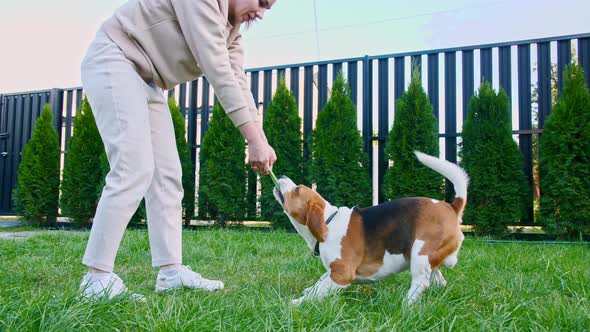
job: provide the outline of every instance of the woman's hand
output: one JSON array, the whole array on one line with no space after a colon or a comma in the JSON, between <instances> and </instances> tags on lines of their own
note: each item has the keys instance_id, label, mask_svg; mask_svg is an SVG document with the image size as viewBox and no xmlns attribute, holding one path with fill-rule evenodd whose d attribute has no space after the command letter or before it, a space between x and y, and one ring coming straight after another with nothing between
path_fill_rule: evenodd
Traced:
<instances>
[{"instance_id":1,"label":"woman's hand","mask_svg":"<svg viewBox=\"0 0 590 332\"><path fill-rule=\"evenodd\" d=\"M268 175L274 164L277 158L274 150L268 143L265 135L261 128L252 122L247 122L242 125L239 128L242 134L248 142L248 153L250 165L253 171Z\"/></svg>"},{"instance_id":2,"label":"woman's hand","mask_svg":"<svg viewBox=\"0 0 590 332\"><path fill-rule=\"evenodd\" d=\"M265 142L261 140L257 141L248 143L248 147L249 161L253 171L268 175L273 165L276 160L276 155L273 148Z\"/></svg>"}]
</instances>

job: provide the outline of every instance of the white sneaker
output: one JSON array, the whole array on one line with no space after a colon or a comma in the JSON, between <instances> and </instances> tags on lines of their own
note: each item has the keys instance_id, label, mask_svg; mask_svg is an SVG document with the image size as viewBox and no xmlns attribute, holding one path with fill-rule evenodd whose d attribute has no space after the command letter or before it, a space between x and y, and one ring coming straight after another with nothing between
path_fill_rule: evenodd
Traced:
<instances>
[{"instance_id":1,"label":"white sneaker","mask_svg":"<svg viewBox=\"0 0 590 332\"><path fill-rule=\"evenodd\" d=\"M128 294L134 299L142 301L145 301L145 297L139 294L129 294L127 288L119 277L114 273L97 274L88 272L84 276L81 284L80 285L80 294L83 298L92 299L103 299L101 298L111 299L119 295Z\"/></svg>"},{"instance_id":2,"label":"white sneaker","mask_svg":"<svg viewBox=\"0 0 590 332\"><path fill-rule=\"evenodd\" d=\"M156 283L155 291L160 292L170 290L184 286L186 287L211 291L219 290L224 288L223 282L216 280L209 280L204 278L199 274L191 270L190 266L181 266L181 268L171 275L167 275L161 270L159 271Z\"/></svg>"}]
</instances>

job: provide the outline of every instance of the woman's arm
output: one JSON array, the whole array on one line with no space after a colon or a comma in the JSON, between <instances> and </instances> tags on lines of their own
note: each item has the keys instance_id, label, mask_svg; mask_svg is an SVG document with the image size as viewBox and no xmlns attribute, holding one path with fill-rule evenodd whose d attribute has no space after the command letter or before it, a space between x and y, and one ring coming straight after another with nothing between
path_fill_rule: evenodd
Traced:
<instances>
[{"instance_id":1,"label":"woman's arm","mask_svg":"<svg viewBox=\"0 0 590 332\"><path fill-rule=\"evenodd\" d=\"M221 14L218 2L214 0L171 0L176 15L186 41L198 64L214 90L225 111L230 117L236 128L251 120L248 101L243 97L242 88L235 76L232 68L228 49L226 43L225 26L228 19Z\"/></svg>"}]
</instances>

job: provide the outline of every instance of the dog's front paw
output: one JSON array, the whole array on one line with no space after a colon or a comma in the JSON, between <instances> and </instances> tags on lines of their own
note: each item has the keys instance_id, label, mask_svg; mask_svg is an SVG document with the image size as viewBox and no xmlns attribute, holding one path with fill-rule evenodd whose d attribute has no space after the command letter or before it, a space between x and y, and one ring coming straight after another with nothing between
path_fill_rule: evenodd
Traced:
<instances>
[{"instance_id":1,"label":"dog's front paw","mask_svg":"<svg viewBox=\"0 0 590 332\"><path fill-rule=\"evenodd\" d=\"M300 297L300 298L292 300L291 303L296 306L299 306L304 302L305 298L306 297Z\"/></svg>"},{"instance_id":2,"label":"dog's front paw","mask_svg":"<svg viewBox=\"0 0 590 332\"><path fill-rule=\"evenodd\" d=\"M311 286L307 288L302 291L302 295L305 296L307 295L312 291L313 287L314 286Z\"/></svg>"}]
</instances>

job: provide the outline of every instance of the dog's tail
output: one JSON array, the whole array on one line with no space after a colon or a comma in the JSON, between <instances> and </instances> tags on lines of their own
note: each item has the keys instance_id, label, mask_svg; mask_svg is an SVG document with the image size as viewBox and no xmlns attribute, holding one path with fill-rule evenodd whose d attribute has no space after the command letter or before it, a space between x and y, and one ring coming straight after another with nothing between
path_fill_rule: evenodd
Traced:
<instances>
[{"instance_id":1,"label":"dog's tail","mask_svg":"<svg viewBox=\"0 0 590 332\"><path fill-rule=\"evenodd\" d=\"M451 205L461 220L464 208L465 208L467 200L467 189L469 178L465 171L462 168L455 164L442 159L431 156L415 150L416 158L423 164L441 174L451 181L453 184L456 195L454 200Z\"/></svg>"}]
</instances>

